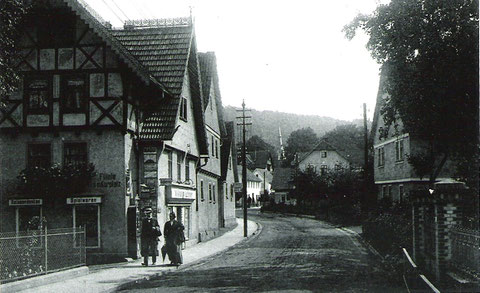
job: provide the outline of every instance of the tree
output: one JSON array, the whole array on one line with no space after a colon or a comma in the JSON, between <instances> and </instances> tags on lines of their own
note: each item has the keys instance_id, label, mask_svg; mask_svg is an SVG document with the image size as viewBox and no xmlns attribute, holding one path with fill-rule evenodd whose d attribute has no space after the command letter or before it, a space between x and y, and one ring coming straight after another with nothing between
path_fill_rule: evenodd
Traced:
<instances>
[{"instance_id":1,"label":"tree","mask_svg":"<svg viewBox=\"0 0 480 293\"><path fill-rule=\"evenodd\" d=\"M274 152L275 154L275 147L265 142L262 138L257 135L253 135L246 143L246 148L248 152L261 151L261 150L268 151L273 154Z\"/></svg>"},{"instance_id":2,"label":"tree","mask_svg":"<svg viewBox=\"0 0 480 293\"><path fill-rule=\"evenodd\" d=\"M428 175L432 185L448 159L470 158L477 161L478 127L478 2L473 0L392 0L388 5L381 5L370 15L359 15L343 29L348 39L353 38L357 29L362 29L370 36L367 45L373 58L382 65L382 73L384 80L381 90L388 94L380 111L386 125L381 136L386 137L390 128L398 132L404 132L428 142L427 151L409 156L408 160L419 174Z\"/></svg>"},{"instance_id":3,"label":"tree","mask_svg":"<svg viewBox=\"0 0 480 293\"><path fill-rule=\"evenodd\" d=\"M316 134L311 127L303 128L292 132L288 137L285 149L286 160L286 164L290 164L293 160L295 155L302 152L307 152L313 149L318 142L318 138Z\"/></svg>"},{"instance_id":4,"label":"tree","mask_svg":"<svg viewBox=\"0 0 480 293\"><path fill-rule=\"evenodd\" d=\"M15 62L18 53L17 44L20 33L19 26L29 6L22 0L9 0L7 1L0 1L0 107L3 106L3 102L6 97L18 88L19 76L16 69Z\"/></svg>"}]
</instances>

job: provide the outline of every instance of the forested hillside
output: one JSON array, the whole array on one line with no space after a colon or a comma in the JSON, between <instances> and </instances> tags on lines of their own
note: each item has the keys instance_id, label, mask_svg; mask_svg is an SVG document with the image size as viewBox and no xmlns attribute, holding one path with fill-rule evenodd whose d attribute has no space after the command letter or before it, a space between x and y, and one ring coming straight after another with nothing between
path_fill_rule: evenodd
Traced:
<instances>
[{"instance_id":1,"label":"forested hillside","mask_svg":"<svg viewBox=\"0 0 480 293\"><path fill-rule=\"evenodd\" d=\"M253 109L250 111L252 118L253 125L251 126L252 132L249 136L257 135L263 139L266 142L278 148L279 146L279 126L281 128L284 146L291 132L299 129L308 127L312 128L318 137L322 137L326 132L333 130L336 126L353 123L328 117L323 117L311 115L302 115L270 111L258 111ZM235 109L235 108L227 105L224 109L224 116L226 121L234 121L236 116L241 115ZM237 129L237 138L240 134ZM356 124L362 122L355 121Z\"/></svg>"}]
</instances>

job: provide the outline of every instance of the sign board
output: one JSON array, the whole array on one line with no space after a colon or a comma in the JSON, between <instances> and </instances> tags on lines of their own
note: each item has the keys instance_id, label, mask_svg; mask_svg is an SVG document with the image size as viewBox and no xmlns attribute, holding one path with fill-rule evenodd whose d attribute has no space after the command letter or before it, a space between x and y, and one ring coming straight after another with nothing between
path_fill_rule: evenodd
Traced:
<instances>
[{"instance_id":1,"label":"sign board","mask_svg":"<svg viewBox=\"0 0 480 293\"><path fill-rule=\"evenodd\" d=\"M42 205L43 203L43 199L10 199L9 202L9 206L23 206L38 205Z\"/></svg>"},{"instance_id":2,"label":"sign board","mask_svg":"<svg viewBox=\"0 0 480 293\"><path fill-rule=\"evenodd\" d=\"M98 204L102 202L102 201L101 197L73 197L71 198L67 198L67 204Z\"/></svg>"},{"instance_id":3,"label":"sign board","mask_svg":"<svg viewBox=\"0 0 480 293\"><path fill-rule=\"evenodd\" d=\"M172 188L172 191L171 198L190 199L194 200L195 198L195 191L191 190L186 190L182 189Z\"/></svg>"},{"instance_id":4,"label":"sign board","mask_svg":"<svg viewBox=\"0 0 480 293\"><path fill-rule=\"evenodd\" d=\"M243 184L241 183L236 182L235 184L234 182L234 191L237 192L242 192L243 188Z\"/></svg>"}]
</instances>

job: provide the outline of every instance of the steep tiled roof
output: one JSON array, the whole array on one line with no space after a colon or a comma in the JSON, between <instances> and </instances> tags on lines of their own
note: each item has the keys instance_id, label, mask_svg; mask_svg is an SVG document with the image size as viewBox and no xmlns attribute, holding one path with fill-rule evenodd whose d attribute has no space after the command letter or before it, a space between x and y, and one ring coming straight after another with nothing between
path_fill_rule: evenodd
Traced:
<instances>
[{"instance_id":1,"label":"steep tiled roof","mask_svg":"<svg viewBox=\"0 0 480 293\"><path fill-rule=\"evenodd\" d=\"M272 189L276 191L287 190L292 189L293 186L291 182L292 181L292 177L294 173L294 170L290 168L276 168L273 175L272 185Z\"/></svg>"},{"instance_id":2,"label":"steep tiled roof","mask_svg":"<svg viewBox=\"0 0 480 293\"><path fill-rule=\"evenodd\" d=\"M247 181L256 182L261 182L263 181L259 178L251 171L247 168L247 172L246 173L247 177ZM239 174L240 179L243 175L242 171L243 169L243 167L241 165L237 165L237 167Z\"/></svg>"},{"instance_id":3,"label":"steep tiled roof","mask_svg":"<svg viewBox=\"0 0 480 293\"><path fill-rule=\"evenodd\" d=\"M335 151L342 157L346 160L350 162L351 162L351 160L337 148L330 143L325 139L322 139L310 152L304 153L305 154L301 157L299 157L299 162L303 161L305 159L312 153L315 151Z\"/></svg>"},{"instance_id":4,"label":"steep tiled roof","mask_svg":"<svg viewBox=\"0 0 480 293\"><path fill-rule=\"evenodd\" d=\"M176 97L166 98L158 107L157 106L155 111L148 114L144 121L143 125L140 130L140 138L143 140L171 140L175 132L175 128L180 98Z\"/></svg>"},{"instance_id":5,"label":"steep tiled roof","mask_svg":"<svg viewBox=\"0 0 480 293\"><path fill-rule=\"evenodd\" d=\"M256 151L251 153L251 158L253 161L253 166L255 169L258 168L265 169L267 165L268 160L271 159L271 163L273 164L273 160L272 156L269 151L261 150L260 151Z\"/></svg>"},{"instance_id":6,"label":"steep tiled roof","mask_svg":"<svg viewBox=\"0 0 480 293\"><path fill-rule=\"evenodd\" d=\"M132 55L142 63L156 79L166 86L169 91L176 95L181 94L189 54L190 50L193 33L193 26L189 25L173 26L158 27L136 28L118 30L112 30L111 32Z\"/></svg>"}]
</instances>

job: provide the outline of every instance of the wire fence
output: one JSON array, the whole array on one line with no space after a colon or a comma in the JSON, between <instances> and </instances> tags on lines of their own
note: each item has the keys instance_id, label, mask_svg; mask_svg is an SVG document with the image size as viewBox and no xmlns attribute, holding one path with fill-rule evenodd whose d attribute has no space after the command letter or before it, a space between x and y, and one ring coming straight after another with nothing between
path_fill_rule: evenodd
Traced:
<instances>
[{"instance_id":1,"label":"wire fence","mask_svg":"<svg viewBox=\"0 0 480 293\"><path fill-rule=\"evenodd\" d=\"M452 244L452 251L451 266L480 280L480 231L459 226L451 228L450 233Z\"/></svg>"},{"instance_id":2,"label":"wire fence","mask_svg":"<svg viewBox=\"0 0 480 293\"><path fill-rule=\"evenodd\" d=\"M6 232L0 233L0 283L8 282L53 272L61 270L85 265L86 261L85 232L83 229L64 228L66 229L37 230L14 232Z\"/></svg>"}]
</instances>

